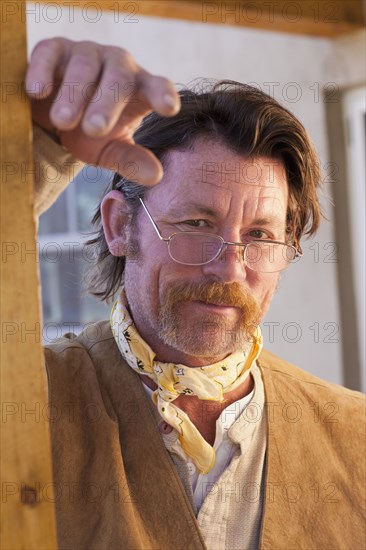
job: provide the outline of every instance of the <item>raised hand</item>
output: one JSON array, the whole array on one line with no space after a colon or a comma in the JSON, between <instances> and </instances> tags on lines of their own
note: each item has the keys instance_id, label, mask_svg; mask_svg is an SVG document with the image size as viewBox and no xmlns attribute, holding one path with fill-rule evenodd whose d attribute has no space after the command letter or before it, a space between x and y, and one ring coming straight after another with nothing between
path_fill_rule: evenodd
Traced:
<instances>
[{"instance_id":1,"label":"raised hand","mask_svg":"<svg viewBox=\"0 0 366 550\"><path fill-rule=\"evenodd\" d=\"M180 110L180 98L172 82L166 78L153 75L139 66L128 51L117 47L103 46L89 41L75 42L59 37L40 41L33 50L27 72L25 86L31 101L33 120L46 130L58 136L61 143L77 158L86 163L114 170L127 177L131 175L131 164L133 167L134 180L146 185L153 185L161 180L163 173L161 163L150 151L136 144L133 139L133 135L144 116L153 110L164 116L174 116Z\"/></svg>"}]
</instances>

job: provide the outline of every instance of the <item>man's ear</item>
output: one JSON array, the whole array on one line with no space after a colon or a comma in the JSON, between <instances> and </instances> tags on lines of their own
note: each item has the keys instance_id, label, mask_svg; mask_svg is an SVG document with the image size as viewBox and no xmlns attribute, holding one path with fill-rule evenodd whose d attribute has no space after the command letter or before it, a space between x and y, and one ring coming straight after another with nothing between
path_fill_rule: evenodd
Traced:
<instances>
[{"instance_id":1,"label":"man's ear","mask_svg":"<svg viewBox=\"0 0 366 550\"><path fill-rule=\"evenodd\" d=\"M106 195L104 197L101 204L101 215L104 232L110 253L115 256L126 256L129 237L129 230L128 226L131 218L131 212L126 202L123 193L117 190L112 190Z\"/></svg>"}]
</instances>

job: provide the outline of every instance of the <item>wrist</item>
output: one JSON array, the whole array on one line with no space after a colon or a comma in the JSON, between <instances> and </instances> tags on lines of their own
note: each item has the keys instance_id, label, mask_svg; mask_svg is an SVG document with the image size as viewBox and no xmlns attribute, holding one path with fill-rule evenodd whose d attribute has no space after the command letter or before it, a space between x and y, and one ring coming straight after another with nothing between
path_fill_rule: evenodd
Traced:
<instances>
[{"instance_id":1,"label":"wrist","mask_svg":"<svg viewBox=\"0 0 366 550\"><path fill-rule=\"evenodd\" d=\"M60 132L58 129L54 128L52 130L48 129L42 128L43 132L44 132L56 143L62 146L62 143L60 137Z\"/></svg>"}]
</instances>

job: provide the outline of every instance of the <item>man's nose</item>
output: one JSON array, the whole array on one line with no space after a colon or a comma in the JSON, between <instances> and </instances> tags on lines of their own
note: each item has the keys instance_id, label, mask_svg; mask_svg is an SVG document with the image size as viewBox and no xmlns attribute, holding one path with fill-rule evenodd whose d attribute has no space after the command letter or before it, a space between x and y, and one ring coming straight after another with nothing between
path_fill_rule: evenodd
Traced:
<instances>
[{"instance_id":1,"label":"man's nose","mask_svg":"<svg viewBox=\"0 0 366 550\"><path fill-rule=\"evenodd\" d=\"M236 245L227 245L225 244L221 252L220 256L213 261L202 266L202 270L205 275L208 275L219 282L228 283L237 282L241 282L246 279L247 276L245 263L243 259L243 247Z\"/></svg>"}]
</instances>

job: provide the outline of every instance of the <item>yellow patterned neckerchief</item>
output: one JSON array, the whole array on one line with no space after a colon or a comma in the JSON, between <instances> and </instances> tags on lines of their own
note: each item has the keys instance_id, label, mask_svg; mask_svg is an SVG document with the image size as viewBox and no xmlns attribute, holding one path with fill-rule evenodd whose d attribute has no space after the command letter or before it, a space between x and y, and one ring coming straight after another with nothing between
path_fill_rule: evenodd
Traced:
<instances>
[{"instance_id":1,"label":"yellow patterned neckerchief","mask_svg":"<svg viewBox=\"0 0 366 550\"><path fill-rule=\"evenodd\" d=\"M185 412L172 403L180 394L195 395L204 400L212 400L222 402L224 398L224 394L233 390L243 383L245 379L249 376L250 368L262 349L262 340L260 328L258 326L253 339L253 343L249 352L243 351L233 353L221 361L208 366L193 368L180 364L155 362L155 354L148 344L139 335L127 309L127 301L123 289L112 309L110 320L113 334L120 351L130 367L140 374L146 375L154 381L158 387L152 394L152 398L161 416L166 422L177 430L180 443L184 451L193 461L199 470L205 474L211 470L215 461L215 452L213 448L202 436Z\"/></svg>"}]
</instances>

